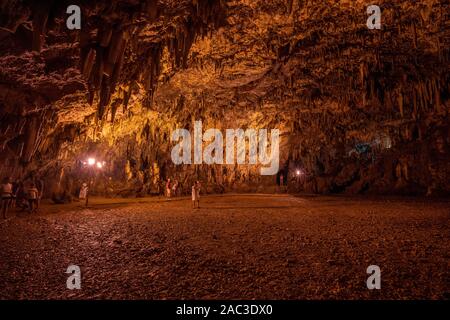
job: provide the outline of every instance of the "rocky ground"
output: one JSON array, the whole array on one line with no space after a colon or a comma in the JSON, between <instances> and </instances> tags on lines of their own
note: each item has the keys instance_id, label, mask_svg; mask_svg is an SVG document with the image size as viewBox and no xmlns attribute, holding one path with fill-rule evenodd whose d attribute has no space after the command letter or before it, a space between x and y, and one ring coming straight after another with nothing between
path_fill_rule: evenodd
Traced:
<instances>
[{"instance_id":1,"label":"rocky ground","mask_svg":"<svg viewBox=\"0 0 450 320\"><path fill-rule=\"evenodd\" d=\"M57 213L53 207L43 206L41 213L30 216L21 214L0 223L0 299L304 299L432 299L449 298L450 228L449 224L450 206L448 201L397 199L374 199L331 197L296 197L284 195L228 195L203 197L201 210L192 210L188 198L169 201L146 200L100 206L95 204L87 210L73 205ZM66 290L66 269L71 263L80 266L82 274L82 290ZM366 268L370 265L381 266L382 290L368 290L366 286Z\"/></svg>"}]
</instances>

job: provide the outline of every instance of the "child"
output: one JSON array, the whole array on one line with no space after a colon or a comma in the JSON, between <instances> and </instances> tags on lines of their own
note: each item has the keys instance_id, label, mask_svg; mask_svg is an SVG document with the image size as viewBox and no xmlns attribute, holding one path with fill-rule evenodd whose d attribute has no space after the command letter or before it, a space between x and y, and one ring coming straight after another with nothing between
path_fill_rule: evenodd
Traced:
<instances>
[{"instance_id":1,"label":"child","mask_svg":"<svg viewBox=\"0 0 450 320\"><path fill-rule=\"evenodd\" d=\"M38 207L39 190L36 187L34 183L31 183L30 186L27 191L27 197L29 205L29 209L30 213L36 212Z\"/></svg>"},{"instance_id":2,"label":"child","mask_svg":"<svg viewBox=\"0 0 450 320\"><path fill-rule=\"evenodd\" d=\"M201 186L199 181L196 181L192 187L192 200L193 208L195 208L196 201L197 203L197 208L200 208L200 204L199 206L200 200L200 190Z\"/></svg>"}]
</instances>

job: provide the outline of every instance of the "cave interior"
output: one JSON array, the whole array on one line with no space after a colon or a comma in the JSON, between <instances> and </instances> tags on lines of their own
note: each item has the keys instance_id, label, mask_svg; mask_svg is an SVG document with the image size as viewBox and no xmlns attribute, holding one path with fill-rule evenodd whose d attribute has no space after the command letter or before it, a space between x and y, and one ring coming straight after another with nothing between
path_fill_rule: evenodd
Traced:
<instances>
[{"instance_id":1,"label":"cave interior","mask_svg":"<svg viewBox=\"0 0 450 320\"><path fill-rule=\"evenodd\" d=\"M279 192L282 185L289 192L356 195L361 194L427 196L447 196L450 190L449 77L450 44L449 7L445 0L410 1L398 0L377 0L382 12L381 29L368 29L367 1L269 0L144 0L56 1L2 0L0 7L0 176L24 179L37 175L45 181L45 197L54 197L62 193L76 195L82 182L90 179L90 170L86 170L86 159L95 158L99 164L92 180L94 194L133 197L163 194L166 179L179 180L181 194L190 194L192 181L201 180L204 193L243 192ZM173 132L180 127L192 132L196 121L201 121L203 130L215 128L224 134L227 129L278 129L280 133L279 152L279 169L274 175L260 175L261 164L215 163L175 164L171 156ZM81 10L81 29L68 29L68 5L78 5Z\"/></svg>"}]
</instances>

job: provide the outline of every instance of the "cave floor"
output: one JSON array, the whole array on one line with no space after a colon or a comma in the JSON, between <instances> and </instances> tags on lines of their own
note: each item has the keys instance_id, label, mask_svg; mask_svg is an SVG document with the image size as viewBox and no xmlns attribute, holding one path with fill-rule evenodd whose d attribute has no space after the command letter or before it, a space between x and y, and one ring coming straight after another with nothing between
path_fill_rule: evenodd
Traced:
<instances>
[{"instance_id":1,"label":"cave floor","mask_svg":"<svg viewBox=\"0 0 450 320\"><path fill-rule=\"evenodd\" d=\"M444 200L412 199L352 198L317 196L259 195L203 196L201 209L192 210L189 198L164 201L153 199L110 201L92 200L92 208L83 208L78 204L67 206L43 205L39 214L29 215L25 214L0 222L0 299L7 299L298 299L428 299L449 298L450 236L450 203ZM81 268L81 290L66 289L66 269L73 263ZM368 290L366 285L368 265L378 265L381 269L381 290Z\"/></svg>"}]
</instances>

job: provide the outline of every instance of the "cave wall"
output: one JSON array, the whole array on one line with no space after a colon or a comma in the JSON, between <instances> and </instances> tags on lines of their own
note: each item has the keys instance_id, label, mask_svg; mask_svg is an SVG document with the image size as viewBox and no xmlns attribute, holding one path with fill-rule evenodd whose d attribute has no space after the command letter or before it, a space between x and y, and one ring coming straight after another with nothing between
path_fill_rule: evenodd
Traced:
<instances>
[{"instance_id":1,"label":"cave wall","mask_svg":"<svg viewBox=\"0 0 450 320\"><path fill-rule=\"evenodd\" d=\"M264 177L258 174L259 167L246 165L191 165L175 166L170 159L171 133L176 128L192 128L194 120L202 120L205 128L276 128L281 130L280 169L291 192L449 195L449 114L449 9L444 1L378 1L382 11L382 30L367 30L366 1L171 1L71 1L83 9L83 23L81 31L70 31L65 28L65 12L68 2L45 0L38 6L31 1L6 0L1 4L0 47L0 175L23 179L31 172L37 172L47 180L47 195L67 188L74 192L81 182L89 178L81 163L93 154L107 163L96 181L96 190L101 193L128 195L160 194L165 179L174 177L181 181L186 193L193 180L201 178L208 192L241 191L276 191L279 175ZM301 178L295 175L301 169Z\"/></svg>"}]
</instances>

